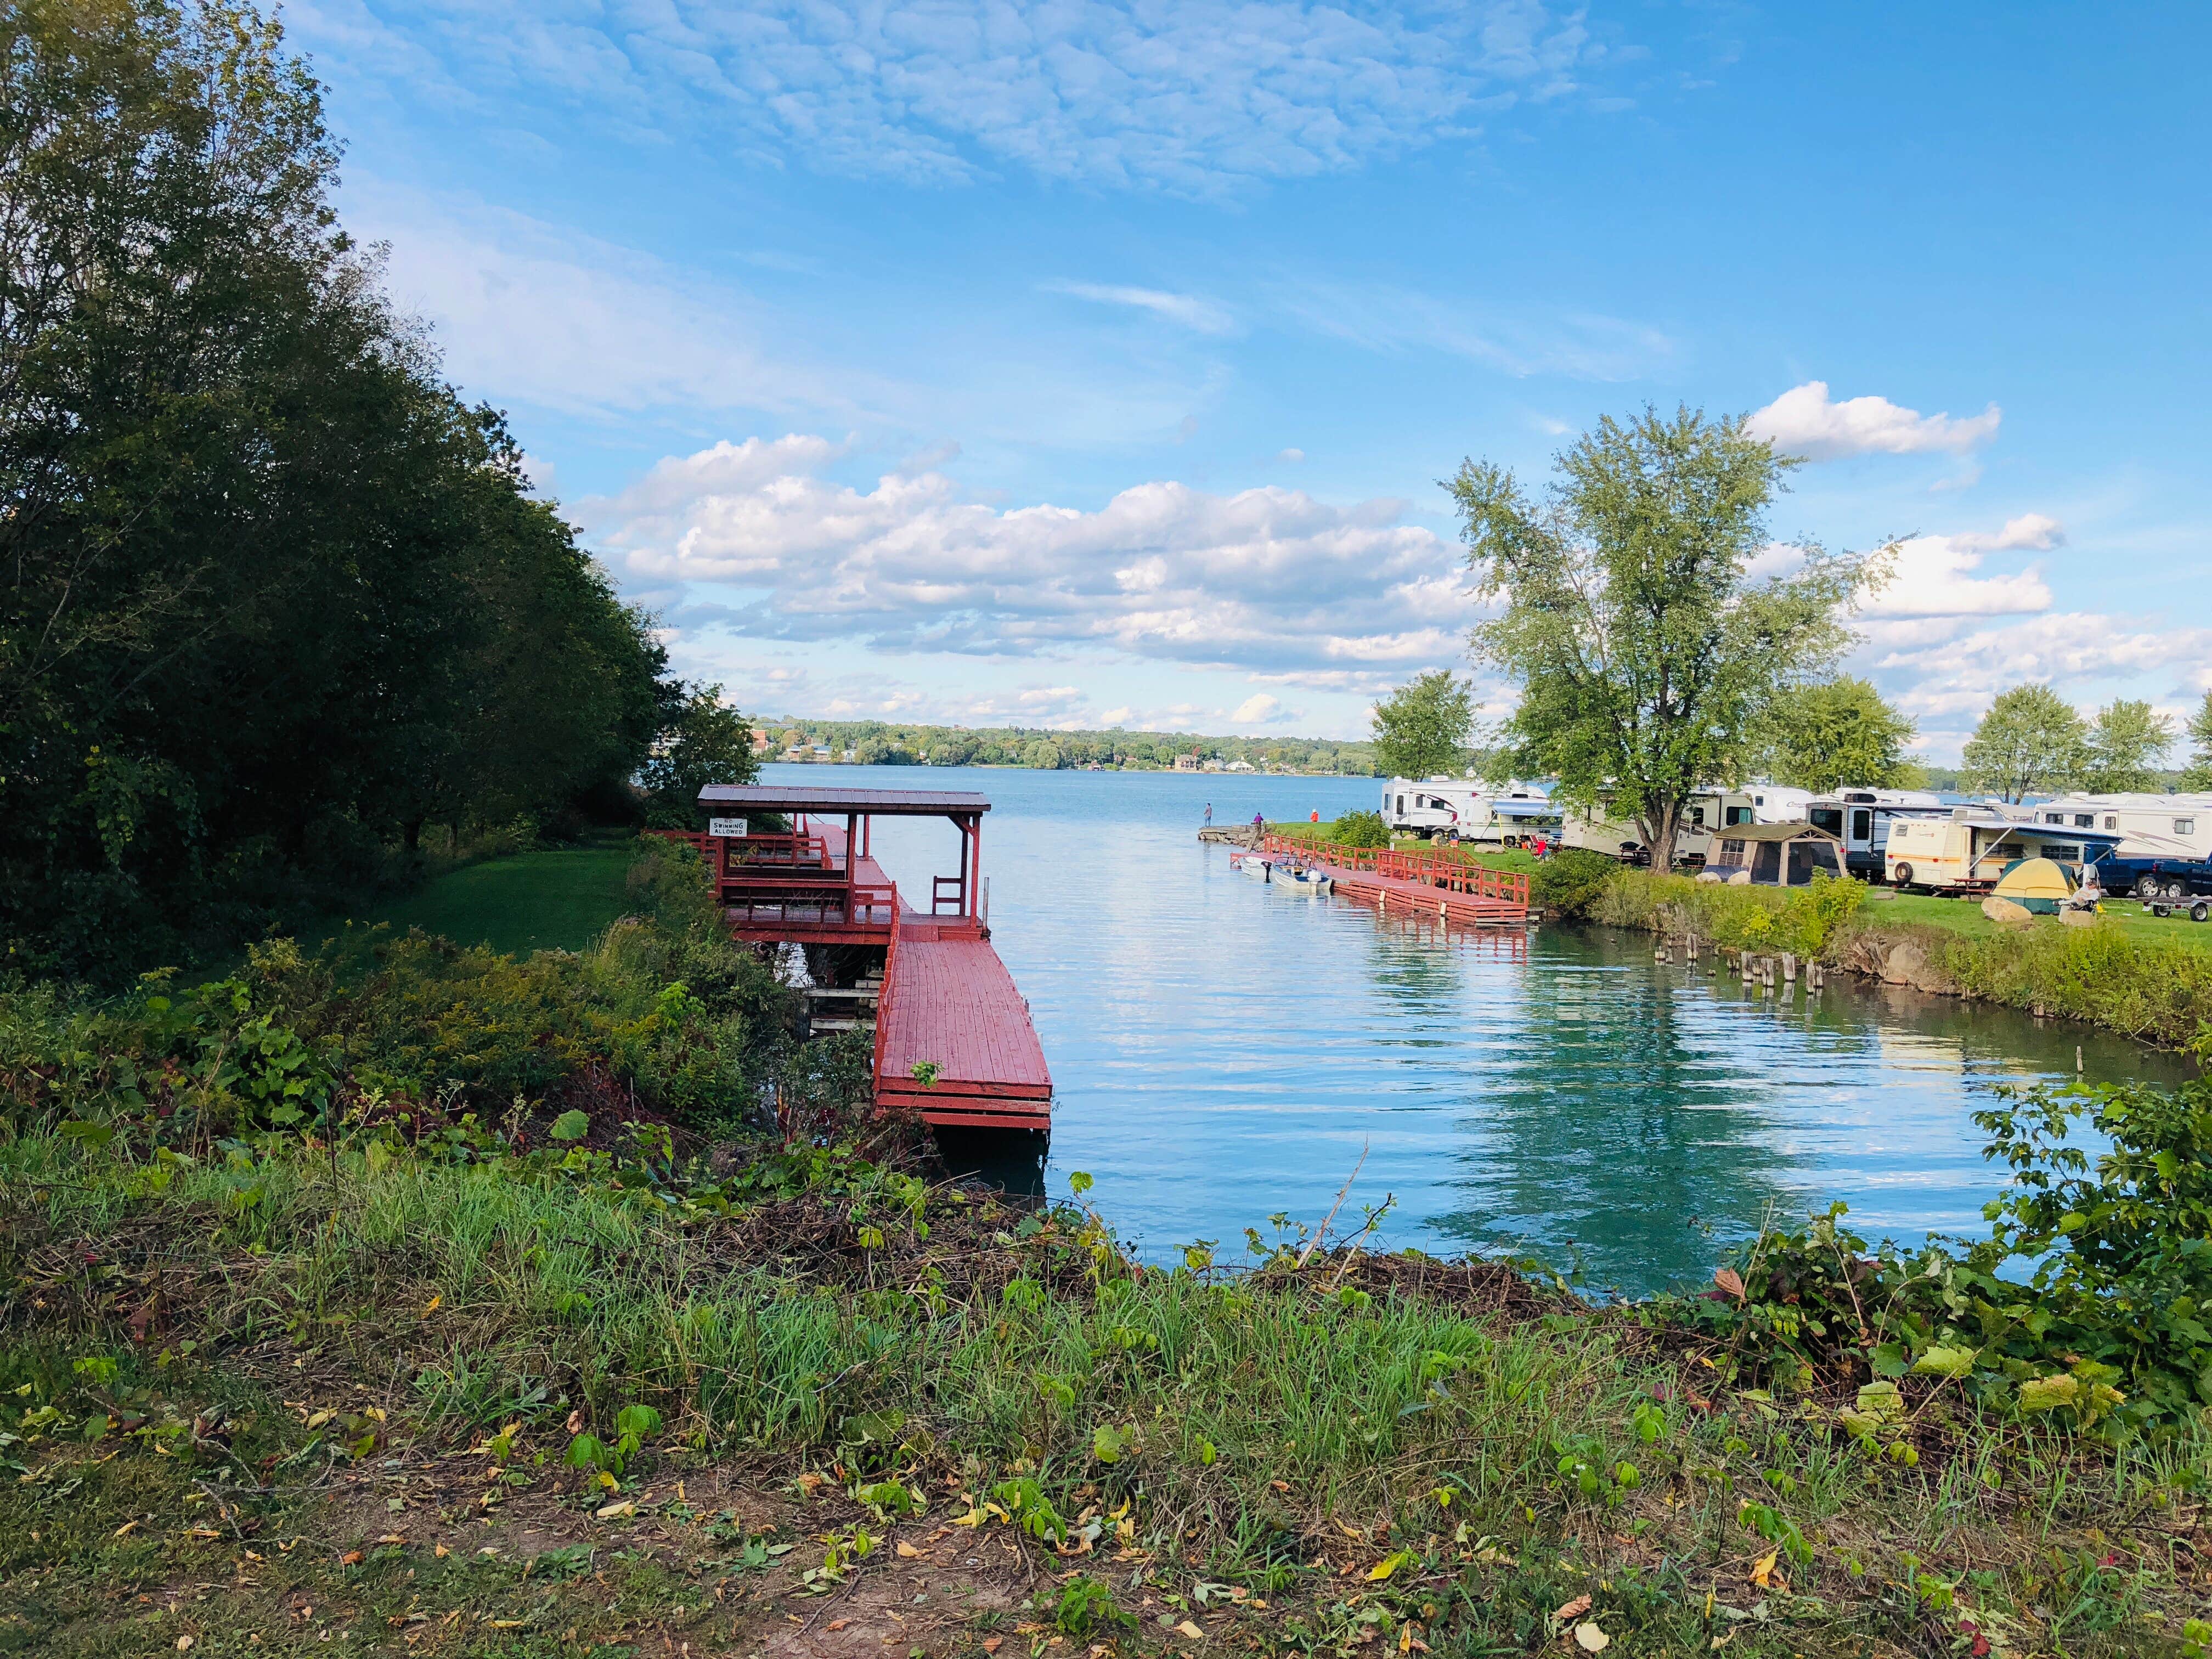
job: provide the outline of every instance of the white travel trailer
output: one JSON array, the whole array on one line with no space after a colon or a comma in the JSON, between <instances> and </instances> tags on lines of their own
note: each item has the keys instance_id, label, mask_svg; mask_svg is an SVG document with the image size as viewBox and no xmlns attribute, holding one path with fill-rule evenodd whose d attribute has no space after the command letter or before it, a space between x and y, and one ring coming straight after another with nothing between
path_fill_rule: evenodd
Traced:
<instances>
[{"instance_id":1,"label":"white travel trailer","mask_svg":"<svg viewBox=\"0 0 2212 1659\"><path fill-rule=\"evenodd\" d=\"M1474 811L1474 799L1480 793L1480 786L1474 781L1436 776L1419 781L1394 777L1385 784L1380 812L1387 828L1394 834L1415 834L1429 838L1455 836L1464 818Z\"/></svg>"},{"instance_id":2,"label":"white travel trailer","mask_svg":"<svg viewBox=\"0 0 2212 1659\"><path fill-rule=\"evenodd\" d=\"M1541 787L1515 781L1498 788L1470 781L1432 778L1420 781L1393 778L1385 789L1382 815L1393 833L1415 833L1429 837L1501 845L1528 836L1558 832L1561 810L1549 800Z\"/></svg>"},{"instance_id":3,"label":"white travel trailer","mask_svg":"<svg viewBox=\"0 0 2212 1659\"><path fill-rule=\"evenodd\" d=\"M1674 860L1679 866L1702 866L1711 851L1715 833L1725 828L1757 822L1757 809L1748 792L1714 788L1698 792L1688 799L1676 838ZM1649 854L1635 822L1612 817L1605 803L1595 808L1586 807L1566 815L1560 838L1565 846L1601 852L1633 862L1648 861Z\"/></svg>"},{"instance_id":4,"label":"white travel trailer","mask_svg":"<svg viewBox=\"0 0 2212 1659\"><path fill-rule=\"evenodd\" d=\"M2212 860L2212 794L2163 794L2134 793L2106 794L2072 793L2016 810L2014 816L2045 825L2118 832L2122 838L2114 852L2122 859Z\"/></svg>"},{"instance_id":5,"label":"white travel trailer","mask_svg":"<svg viewBox=\"0 0 2212 1659\"><path fill-rule=\"evenodd\" d=\"M1751 821L1761 823L1804 823L1806 810L1814 797L1811 791L1797 787L1757 782L1745 786L1744 793L1750 797L1754 816Z\"/></svg>"},{"instance_id":6,"label":"white travel trailer","mask_svg":"<svg viewBox=\"0 0 2212 1659\"><path fill-rule=\"evenodd\" d=\"M1843 845L1846 869L1852 874L1879 882L1887 879L1887 852L1894 823L1905 819L1949 818L1954 809L1932 793L1923 791L1846 788L1832 795L1808 799L1803 820L1838 839Z\"/></svg>"}]
</instances>

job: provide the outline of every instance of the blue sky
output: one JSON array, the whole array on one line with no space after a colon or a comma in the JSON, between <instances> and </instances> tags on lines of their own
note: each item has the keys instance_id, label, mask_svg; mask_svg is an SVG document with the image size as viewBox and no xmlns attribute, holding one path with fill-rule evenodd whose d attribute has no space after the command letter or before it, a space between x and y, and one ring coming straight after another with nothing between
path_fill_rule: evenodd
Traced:
<instances>
[{"instance_id":1,"label":"blue sky","mask_svg":"<svg viewBox=\"0 0 2212 1659\"><path fill-rule=\"evenodd\" d=\"M2203 9L2193 7L1312 6L1291 3L738 4L677 0L293 0L290 39L313 56L348 153L341 207L356 234L387 243L393 293L431 323L456 383L508 409L536 470L632 594L661 611L677 662L754 710L915 719L1360 735L1377 691L1461 654L1470 611L1440 479L1473 454L1540 481L1565 435L1649 402L1743 413L1809 463L1772 514L1776 537L1860 547L1909 537L1855 661L1919 719L1928 755L1947 760L1996 690L2043 678L2086 707L2124 693L2183 710L2212 684L2206 380L2212 364Z\"/></svg>"}]
</instances>

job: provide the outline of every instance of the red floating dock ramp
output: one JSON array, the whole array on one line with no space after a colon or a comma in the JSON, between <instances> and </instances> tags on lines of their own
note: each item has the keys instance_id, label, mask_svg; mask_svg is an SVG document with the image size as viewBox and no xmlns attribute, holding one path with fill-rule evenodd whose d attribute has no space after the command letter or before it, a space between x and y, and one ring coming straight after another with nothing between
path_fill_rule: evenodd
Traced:
<instances>
[{"instance_id":1,"label":"red floating dock ramp","mask_svg":"<svg viewBox=\"0 0 2212 1659\"><path fill-rule=\"evenodd\" d=\"M881 1107L915 1110L933 1125L1049 1130L1052 1089L1049 1073L1025 1001L981 928L970 921L937 921L908 910L901 915L887 956L884 992L878 1010L878 1103Z\"/></svg>"}]
</instances>

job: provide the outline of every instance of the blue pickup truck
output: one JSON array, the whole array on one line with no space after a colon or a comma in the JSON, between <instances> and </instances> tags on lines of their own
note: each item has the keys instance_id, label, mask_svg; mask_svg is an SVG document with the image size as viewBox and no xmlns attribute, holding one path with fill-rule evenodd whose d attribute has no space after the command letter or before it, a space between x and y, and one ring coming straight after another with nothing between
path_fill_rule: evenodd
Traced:
<instances>
[{"instance_id":1,"label":"blue pickup truck","mask_svg":"<svg viewBox=\"0 0 2212 1659\"><path fill-rule=\"evenodd\" d=\"M2097 860L2094 866L2104 892L2114 896L2130 896L2179 908L2201 896L2212 896L2212 860L2131 857L2112 853Z\"/></svg>"}]
</instances>

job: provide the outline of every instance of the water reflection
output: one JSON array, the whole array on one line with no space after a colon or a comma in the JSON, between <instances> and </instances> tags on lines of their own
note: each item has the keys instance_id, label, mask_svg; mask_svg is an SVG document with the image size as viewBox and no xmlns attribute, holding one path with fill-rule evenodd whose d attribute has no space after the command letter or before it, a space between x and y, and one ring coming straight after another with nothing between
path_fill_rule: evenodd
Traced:
<instances>
[{"instance_id":1,"label":"water reflection","mask_svg":"<svg viewBox=\"0 0 2212 1659\"><path fill-rule=\"evenodd\" d=\"M1463 930L1255 882L1194 839L1206 800L1219 823L1371 805L1373 785L1357 780L931 771L930 785L980 788L995 801L983 839L997 945L1031 1004L1059 1091L1045 1186L1063 1195L1069 1171L1090 1171L1108 1219L1156 1260L1193 1237L1225 1241L1224 1255L1273 1211L1316 1222L1365 1152L1346 1212L1395 1195L1384 1238L1437 1250L1530 1247L1563 1262L1578 1252L1594 1284L1635 1292L1708 1275L1723 1243L1754 1228L1770 1205L1793 1217L1842 1197L1860 1231L1911 1241L1930 1231L1974 1232L1996 1182L1970 1118L2001 1084L2073 1073L2077 1043L2088 1076L2178 1078L2177 1065L2112 1038L1998 1010L1846 981L1767 997L1704 966L1654 964L1647 939L1594 929ZM904 885L945 864L949 825L878 825L878 854ZM912 771L840 768L817 781L914 785Z\"/></svg>"}]
</instances>

